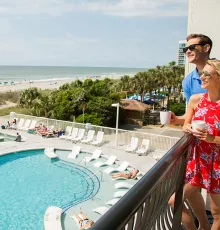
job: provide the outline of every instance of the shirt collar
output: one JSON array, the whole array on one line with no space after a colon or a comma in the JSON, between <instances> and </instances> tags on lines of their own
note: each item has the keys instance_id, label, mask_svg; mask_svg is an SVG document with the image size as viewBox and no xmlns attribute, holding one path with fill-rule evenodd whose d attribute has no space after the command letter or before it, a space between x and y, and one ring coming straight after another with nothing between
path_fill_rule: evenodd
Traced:
<instances>
[{"instance_id":1,"label":"shirt collar","mask_svg":"<svg viewBox=\"0 0 220 230\"><path fill-rule=\"evenodd\" d=\"M199 79L200 81L200 78L197 68L192 72L193 74L193 79Z\"/></svg>"}]
</instances>

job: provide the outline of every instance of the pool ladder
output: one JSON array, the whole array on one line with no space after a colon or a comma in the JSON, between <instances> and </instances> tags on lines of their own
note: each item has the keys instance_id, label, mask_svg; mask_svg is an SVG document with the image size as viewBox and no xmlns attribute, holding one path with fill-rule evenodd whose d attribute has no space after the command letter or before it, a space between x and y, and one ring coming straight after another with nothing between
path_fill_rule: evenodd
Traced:
<instances>
[{"instance_id":1,"label":"pool ladder","mask_svg":"<svg viewBox=\"0 0 220 230\"><path fill-rule=\"evenodd\" d=\"M99 172L100 174L100 181L102 181L103 177L103 172L99 170L97 171L96 171L93 175L88 177L86 180L87 181L89 179L93 178L95 175L96 177Z\"/></svg>"},{"instance_id":2,"label":"pool ladder","mask_svg":"<svg viewBox=\"0 0 220 230\"><path fill-rule=\"evenodd\" d=\"M79 167L81 163L84 162L84 166L86 167L86 159L84 158L82 158L79 162L77 166L76 167L77 169L78 165Z\"/></svg>"}]
</instances>

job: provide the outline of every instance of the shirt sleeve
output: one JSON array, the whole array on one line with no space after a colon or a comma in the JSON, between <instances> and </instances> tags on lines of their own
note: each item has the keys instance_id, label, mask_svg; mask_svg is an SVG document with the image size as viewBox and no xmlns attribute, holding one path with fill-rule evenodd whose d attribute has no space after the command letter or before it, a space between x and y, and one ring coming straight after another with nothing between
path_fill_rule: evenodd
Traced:
<instances>
[{"instance_id":1,"label":"shirt sleeve","mask_svg":"<svg viewBox=\"0 0 220 230\"><path fill-rule=\"evenodd\" d=\"M191 92L188 79L187 80L187 76L182 82L183 91L186 98L186 105L187 105L191 96Z\"/></svg>"}]
</instances>

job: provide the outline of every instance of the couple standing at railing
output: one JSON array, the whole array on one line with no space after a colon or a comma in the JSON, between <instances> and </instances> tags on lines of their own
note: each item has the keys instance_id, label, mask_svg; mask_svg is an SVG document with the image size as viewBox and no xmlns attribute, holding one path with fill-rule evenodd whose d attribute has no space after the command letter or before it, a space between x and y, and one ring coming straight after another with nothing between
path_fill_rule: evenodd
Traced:
<instances>
[{"instance_id":1,"label":"couple standing at railing","mask_svg":"<svg viewBox=\"0 0 220 230\"><path fill-rule=\"evenodd\" d=\"M196 64L196 69L187 76L183 81L183 89L186 96L187 104L187 111L185 115L181 117L177 117L172 112L171 119L171 123L176 124L184 124L183 129L186 132L192 133L196 138L190 152L186 168L186 176L184 190L184 200L187 200L191 207L199 222L199 230L219 230L220 228L220 142L220 60L210 60L209 56L212 48L212 42L210 38L204 35L198 34L192 34L187 37L187 46L183 49L190 63ZM212 214L214 218L214 222L211 228L205 212L205 204L200 191L201 188L206 189L210 196L210 206ZM197 228L189 211L183 204L182 218L182 222L187 230L196 230ZM174 204L175 194L170 199L169 203L173 207ZM200 128L197 126L195 121L200 124Z\"/></svg>"}]
</instances>

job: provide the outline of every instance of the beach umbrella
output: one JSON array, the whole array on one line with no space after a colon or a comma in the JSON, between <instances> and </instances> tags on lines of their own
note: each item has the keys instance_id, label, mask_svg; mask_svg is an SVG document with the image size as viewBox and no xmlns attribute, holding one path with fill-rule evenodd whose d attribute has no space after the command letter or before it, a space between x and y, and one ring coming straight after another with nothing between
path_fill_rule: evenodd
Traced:
<instances>
[{"instance_id":1,"label":"beach umbrella","mask_svg":"<svg viewBox=\"0 0 220 230\"><path fill-rule=\"evenodd\" d=\"M157 103L155 101L151 99L147 99L147 100L143 102L146 104L152 104Z\"/></svg>"}]
</instances>

